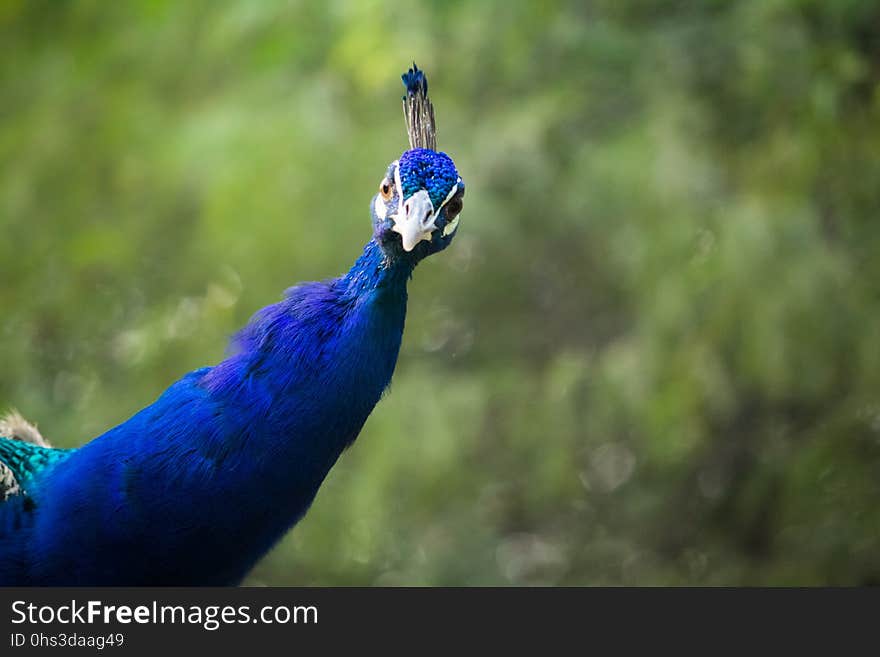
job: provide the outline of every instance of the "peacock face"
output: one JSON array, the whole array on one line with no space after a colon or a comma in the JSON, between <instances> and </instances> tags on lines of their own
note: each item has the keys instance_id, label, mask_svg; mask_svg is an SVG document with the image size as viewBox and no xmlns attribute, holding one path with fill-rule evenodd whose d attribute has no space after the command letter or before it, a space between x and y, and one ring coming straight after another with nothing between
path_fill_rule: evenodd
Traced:
<instances>
[{"instance_id":1,"label":"peacock face","mask_svg":"<svg viewBox=\"0 0 880 657\"><path fill-rule=\"evenodd\" d=\"M418 260L446 248L454 238L463 204L464 184L449 156L444 153L426 149L414 149L405 152L397 161L391 163L371 204L375 238L390 257L408 257Z\"/></svg>"}]
</instances>

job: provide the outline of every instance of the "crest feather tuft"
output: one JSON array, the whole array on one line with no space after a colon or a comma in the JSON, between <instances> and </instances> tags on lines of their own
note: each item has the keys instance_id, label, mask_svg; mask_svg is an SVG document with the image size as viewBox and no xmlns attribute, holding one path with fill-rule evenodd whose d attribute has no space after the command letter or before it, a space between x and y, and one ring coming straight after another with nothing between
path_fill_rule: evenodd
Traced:
<instances>
[{"instance_id":1,"label":"crest feather tuft","mask_svg":"<svg viewBox=\"0 0 880 657\"><path fill-rule=\"evenodd\" d=\"M433 106L428 96L428 88L427 79L423 71L419 69L414 62L412 67L401 76L407 92L403 98L403 107L410 148L412 149L421 148L436 150L436 127Z\"/></svg>"}]
</instances>

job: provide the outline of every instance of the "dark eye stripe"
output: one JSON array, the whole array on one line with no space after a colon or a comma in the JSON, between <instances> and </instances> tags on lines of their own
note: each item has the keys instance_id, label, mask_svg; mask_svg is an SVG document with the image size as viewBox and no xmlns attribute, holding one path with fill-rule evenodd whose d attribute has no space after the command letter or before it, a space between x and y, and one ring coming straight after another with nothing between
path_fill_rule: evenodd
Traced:
<instances>
[{"instance_id":1,"label":"dark eye stripe","mask_svg":"<svg viewBox=\"0 0 880 657\"><path fill-rule=\"evenodd\" d=\"M446 206L446 210L447 218L451 219L458 215L462 211L463 207L463 202L460 197L461 196L456 196L448 202Z\"/></svg>"}]
</instances>

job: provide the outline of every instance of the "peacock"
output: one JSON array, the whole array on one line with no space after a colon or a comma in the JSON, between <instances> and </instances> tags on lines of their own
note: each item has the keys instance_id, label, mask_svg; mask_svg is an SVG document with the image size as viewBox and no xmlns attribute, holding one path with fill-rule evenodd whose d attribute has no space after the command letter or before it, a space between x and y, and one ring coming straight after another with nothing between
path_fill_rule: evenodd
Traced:
<instances>
[{"instance_id":1,"label":"peacock","mask_svg":"<svg viewBox=\"0 0 880 657\"><path fill-rule=\"evenodd\" d=\"M187 373L129 419L76 449L54 449L20 415L12 414L0 423L0 540L0 585L234 585L240 583L257 561L306 513L331 467L354 440L390 382L400 350L407 307L407 283L419 261L448 247L456 235L465 187L451 157L436 150L436 126L425 73L414 64L401 76L406 90L402 101L410 148L388 165L370 205L373 234L349 272L335 279L300 284L287 290L281 301L259 310L233 338L224 361Z\"/></svg>"}]
</instances>

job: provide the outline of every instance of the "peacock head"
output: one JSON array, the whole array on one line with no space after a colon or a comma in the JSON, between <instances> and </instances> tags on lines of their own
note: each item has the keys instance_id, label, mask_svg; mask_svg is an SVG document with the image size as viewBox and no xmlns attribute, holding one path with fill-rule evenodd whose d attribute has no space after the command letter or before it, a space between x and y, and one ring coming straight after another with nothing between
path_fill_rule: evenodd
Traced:
<instances>
[{"instance_id":1,"label":"peacock head","mask_svg":"<svg viewBox=\"0 0 880 657\"><path fill-rule=\"evenodd\" d=\"M465 187L451 158L444 153L418 148L406 151L398 160L391 163L371 204L374 226L374 235L386 254L392 257L409 257L418 260L444 249L452 242L457 231Z\"/></svg>"},{"instance_id":2,"label":"peacock head","mask_svg":"<svg viewBox=\"0 0 880 657\"><path fill-rule=\"evenodd\" d=\"M436 151L436 131L433 107L428 97L427 80L423 72L414 64L402 77L406 90L403 103L410 148L389 166L371 203L375 239L390 258L408 258L416 261L446 248L453 240L456 233L462 208L465 186L451 158L445 153Z\"/></svg>"}]
</instances>

